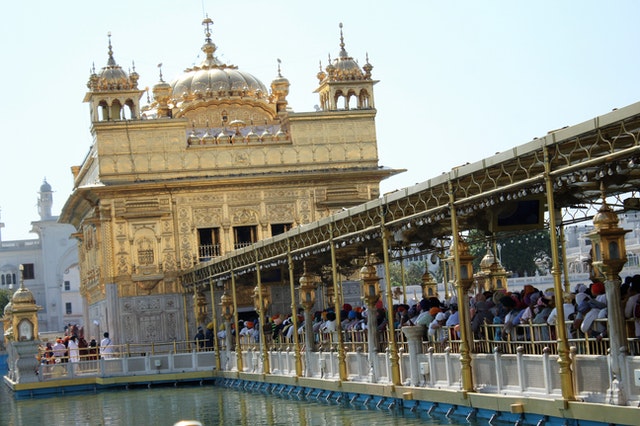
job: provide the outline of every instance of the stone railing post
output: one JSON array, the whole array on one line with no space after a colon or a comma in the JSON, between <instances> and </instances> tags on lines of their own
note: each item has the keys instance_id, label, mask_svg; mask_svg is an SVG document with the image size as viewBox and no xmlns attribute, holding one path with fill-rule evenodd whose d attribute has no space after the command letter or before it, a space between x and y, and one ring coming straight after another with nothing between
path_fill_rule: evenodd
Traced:
<instances>
[{"instance_id":1,"label":"stone railing post","mask_svg":"<svg viewBox=\"0 0 640 426\"><path fill-rule=\"evenodd\" d=\"M406 336L410 363L410 386L418 386L420 382L420 374L418 356L422 351L422 338L425 332L425 327L421 325L411 326L402 327L402 333Z\"/></svg>"}]
</instances>

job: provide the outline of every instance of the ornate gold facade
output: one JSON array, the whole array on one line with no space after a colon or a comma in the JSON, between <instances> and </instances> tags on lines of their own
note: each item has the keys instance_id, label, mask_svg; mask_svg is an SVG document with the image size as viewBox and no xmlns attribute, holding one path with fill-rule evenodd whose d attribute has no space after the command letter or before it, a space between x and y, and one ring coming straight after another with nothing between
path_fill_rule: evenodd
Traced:
<instances>
[{"instance_id":1,"label":"ornate gold facade","mask_svg":"<svg viewBox=\"0 0 640 426\"><path fill-rule=\"evenodd\" d=\"M138 73L126 73L115 61L110 39L108 64L99 72L92 71L85 100L90 106L94 142L83 164L73 167L74 190L63 209L60 220L76 226L81 270L81 291L88 304L87 322L96 336L107 330L119 341L143 341L186 337L176 313L181 312L179 271L248 244L330 215L338 210L378 198L380 181L398 171L378 167L372 68L368 61L362 69L346 53L341 29L341 54L318 75L322 107L321 111L296 113L286 106L289 83L279 70L270 92L257 78L215 58L217 47L211 40L211 20L205 19L204 61L167 84L162 77L152 90L154 97L150 105L139 106L144 91L138 89ZM155 309L148 309L151 300Z\"/></svg>"}]
</instances>

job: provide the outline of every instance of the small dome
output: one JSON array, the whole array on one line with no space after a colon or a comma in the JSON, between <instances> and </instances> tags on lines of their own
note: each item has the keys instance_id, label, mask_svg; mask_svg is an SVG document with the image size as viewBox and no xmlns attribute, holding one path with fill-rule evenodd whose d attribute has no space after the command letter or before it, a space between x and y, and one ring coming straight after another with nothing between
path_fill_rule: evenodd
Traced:
<instances>
[{"instance_id":1,"label":"small dome","mask_svg":"<svg viewBox=\"0 0 640 426\"><path fill-rule=\"evenodd\" d=\"M117 64L114 58L110 35L109 33L109 48L108 53L109 57L106 66L102 68L99 74L96 74L94 69L91 75L87 86L93 91L132 90L136 90L139 76L135 71L130 76Z\"/></svg>"},{"instance_id":2,"label":"small dome","mask_svg":"<svg viewBox=\"0 0 640 426\"><path fill-rule=\"evenodd\" d=\"M248 143L254 143L259 142L260 137L255 133L253 127L252 127L246 137Z\"/></svg>"},{"instance_id":3,"label":"small dome","mask_svg":"<svg viewBox=\"0 0 640 426\"><path fill-rule=\"evenodd\" d=\"M40 192L51 192L52 190L52 188L45 179L43 182L43 183L40 188Z\"/></svg>"},{"instance_id":4,"label":"small dome","mask_svg":"<svg viewBox=\"0 0 640 426\"><path fill-rule=\"evenodd\" d=\"M4 317L6 318L12 314L12 302L10 301L5 305L4 310Z\"/></svg>"},{"instance_id":5,"label":"small dome","mask_svg":"<svg viewBox=\"0 0 640 426\"><path fill-rule=\"evenodd\" d=\"M12 305L14 306L18 305L31 304L35 304L36 302L32 292L23 286L21 286L14 294L12 298Z\"/></svg>"},{"instance_id":6,"label":"small dome","mask_svg":"<svg viewBox=\"0 0 640 426\"><path fill-rule=\"evenodd\" d=\"M333 64L329 63L326 70L331 80L345 81L350 80L362 80L366 79L365 74L358 64L353 58L349 56L345 48L344 39L342 29L343 25L340 22L340 51L337 59L334 59ZM318 74L318 78L320 78L320 74Z\"/></svg>"},{"instance_id":7,"label":"small dome","mask_svg":"<svg viewBox=\"0 0 640 426\"><path fill-rule=\"evenodd\" d=\"M191 130L193 131L189 134L188 140L188 144L191 145L195 145L199 144L200 140L200 138L196 135L195 130Z\"/></svg>"},{"instance_id":8,"label":"small dome","mask_svg":"<svg viewBox=\"0 0 640 426\"><path fill-rule=\"evenodd\" d=\"M225 144L230 142L230 138L229 136L224 129L218 134L218 135L216 139L218 144Z\"/></svg>"},{"instance_id":9,"label":"small dome","mask_svg":"<svg viewBox=\"0 0 640 426\"><path fill-rule=\"evenodd\" d=\"M210 131L208 129L203 136L201 140L203 144L215 144L216 140L214 136L208 132Z\"/></svg>"},{"instance_id":10,"label":"small dome","mask_svg":"<svg viewBox=\"0 0 640 426\"><path fill-rule=\"evenodd\" d=\"M487 269L491 267L495 262L496 260L494 255L490 248L487 248L487 252L480 262L480 268L483 269Z\"/></svg>"},{"instance_id":11,"label":"small dome","mask_svg":"<svg viewBox=\"0 0 640 426\"><path fill-rule=\"evenodd\" d=\"M596 229L601 229L616 228L619 222L619 218L608 205L604 200L602 206L593 218L593 224Z\"/></svg>"}]
</instances>

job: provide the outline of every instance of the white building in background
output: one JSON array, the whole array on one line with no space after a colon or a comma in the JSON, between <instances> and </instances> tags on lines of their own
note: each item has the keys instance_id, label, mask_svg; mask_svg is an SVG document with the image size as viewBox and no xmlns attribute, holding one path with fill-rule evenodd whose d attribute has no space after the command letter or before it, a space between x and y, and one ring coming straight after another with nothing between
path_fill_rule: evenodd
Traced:
<instances>
[{"instance_id":1,"label":"white building in background","mask_svg":"<svg viewBox=\"0 0 640 426\"><path fill-rule=\"evenodd\" d=\"M78 255L76 241L70 236L76 231L71 225L58 223L58 217L52 215L53 193L51 186L45 180L39 189L38 206L39 220L31 222L32 226L31 232L35 233L39 238L25 240L3 241L0 233L0 289L9 289L14 291L20 286L20 265L23 265L24 284L35 296L36 304L43 308L38 314L40 332L51 332L62 331L68 323L83 325L84 308L79 290L80 280L78 265ZM0 222L0 231L5 225Z\"/></svg>"}]
</instances>

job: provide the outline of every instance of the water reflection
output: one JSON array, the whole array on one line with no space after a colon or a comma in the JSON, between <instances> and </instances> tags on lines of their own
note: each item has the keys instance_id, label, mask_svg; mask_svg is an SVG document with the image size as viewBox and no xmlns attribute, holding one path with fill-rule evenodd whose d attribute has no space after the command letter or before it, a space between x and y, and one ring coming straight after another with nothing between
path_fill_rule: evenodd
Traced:
<instances>
[{"instance_id":1,"label":"water reflection","mask_svg":"<svg viewBox=\"0 0 640 426\"><path fill-rule=\"evenodd\" d=\"M22 400L15 400L3 383L0 392L0 425L15 426L30 426L38 424L57 425L137 425L170 426L179 421L187 419L200 421L204 425L265 425L269 426L286 425L319 426L392 425L457 424L448 419L432 418L425 413L408 413L404 416L399 412L362 408L358 409L327 402L309 402L295 398L289 399L258 393L249 393L209 385L193 387L160 387L105 391L97 393L78 394Z\"/></svg>"}]
</instances>

